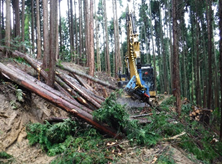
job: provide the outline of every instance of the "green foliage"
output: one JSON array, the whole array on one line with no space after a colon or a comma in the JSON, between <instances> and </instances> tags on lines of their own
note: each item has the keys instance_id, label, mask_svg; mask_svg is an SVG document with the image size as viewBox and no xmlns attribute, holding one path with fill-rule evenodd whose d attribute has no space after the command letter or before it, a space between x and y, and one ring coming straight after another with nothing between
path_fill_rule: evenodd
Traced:
<instances>
[{"instance_id":1,"label":"green foliage","mask_svg":"<svg viewBox=\"0 0 222 164\"><path fill-rule=\"evenodd\" d=\"M62 154L56 158L52 163L72 163L75 161L74 163L107 163L109 160L105 158L108 152L106 149L106 147L101 135L94 129L91 126L81 122L82 121L73 121L69 119L61 123L51 125L47 122L44 124L37 123L35 124L29 124L27 127L27 137L31 145L38 143L41 145L42 149L46 150L48 155L52 156L58 154Z\"/></svg>"},{"instance_id":2,"label":"green foliage","mask_svg":"<svg viewBox=\"0 0 222 164\"><path fill-rule=\"evenodd\" d=\"M13 156L3 151L1 152L0 153L0 159L8 159L13 157Z\"/></svg>"},{"instance_id":3,"label":"green foliage","mask_svg":"<svg viewBox=\"0 0 222 164\"><path fill-rule=\"evenodd\" d=\"M172 158L173 152L171 151L165 151L162 153L161 154L158 158L157 162L155 163L160 164L176 164L176 163L173 158L173 156Z\"/></svg>"},{"instance_id":4,"label":"green foliage","mask_svg":"<svg viewBox=\"0 0 222 164\"><path fill-rule=\"evenodd\" d=\"M114 93L112 93L109 98L108 97L102 105L102 108L99 109L94 112L93 113L93 117L97 119L98 121L106 123L110 126L119 130L127 126L129 116L126 111L123 105L116 103L116 94Z\"/></svg>"},{"instance_id":5,"label":"green foliage","mask_svg":"<svg viewBox=\"0 0 222 164\"><path fill-rule=\"evenodd\" d=\"M126 109L124 105L119 104L116 102L117 98L116 97L121 93L112 93L109 98L106 99L102 106L103 107L98 110L93 112L93 116L96 120L107 123L109 125L116 129L126 134L128 139L133 142L136 142L137 144L150 146L156 144L158 140L159 136L155 133L151 131L151 130L153 126L148 124L149 125L143 126L139 125L137 121L133 120L132 121L129 119L129 115L126 111Z\"/></svg>"},{"instance_id":6,"label":"green foliage","mask_svg":"<svg viewBox=\"0 0 222 164\"><path fill-rule=\"evenodd\" d=\"M23 91L20 89L16 89L16 96L18 100L18 101L23 102L24 102L23 95Z\"/></svg>"},{"instance_id":7,"label":"green foliage","mask_svg":"<svg viewBox=\"0 0 222 164\"><path fill-rule=\"evenodd\" d=\"M14 161L14 157L13 156L9 154L4 151L0 152L0 163L9 164L13 163Z\"/></svg>"}]
</instances>

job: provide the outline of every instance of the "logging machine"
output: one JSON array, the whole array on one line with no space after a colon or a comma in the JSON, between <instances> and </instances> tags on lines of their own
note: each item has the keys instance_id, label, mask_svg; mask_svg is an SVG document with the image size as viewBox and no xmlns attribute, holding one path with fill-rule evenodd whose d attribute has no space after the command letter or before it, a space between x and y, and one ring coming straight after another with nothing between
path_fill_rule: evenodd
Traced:
<instances>
[{"instance_id":1,"label":"logging machine","mask_svg":"<svg viewBox=\"0 0 222 164\"><path fill-rule=\"evenodd\" d=\"M149 64L143 65L141 64L140 51L140 43L138 40L138 34L135 25L133 13L130 10L128 5L128 12L126 20L127 24L127 52L125 56L125 74L121 74L121 71L119 71L118 86L119 87L124 89L130 97L134 99L138 99L151 105L150 98L155 98L156 96L154 77L154 72L153 67Z\"/></svg>"}]
</instances>

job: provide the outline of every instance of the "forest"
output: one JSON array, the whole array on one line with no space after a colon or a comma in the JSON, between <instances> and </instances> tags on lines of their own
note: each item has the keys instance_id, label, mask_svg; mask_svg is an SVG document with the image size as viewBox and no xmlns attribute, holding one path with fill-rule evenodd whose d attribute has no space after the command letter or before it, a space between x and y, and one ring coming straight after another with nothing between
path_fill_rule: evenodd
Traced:
<instances>
[{"instance_id":1,"label":"forest","mask_svg":"<svg viewBox=\"0 0 222 164\"><path fill-rule=\"evenodd\" d=\"M127 10L128 5L132 7L135 18L135 25L139 36L141 59L142 64L151 64L154 69L155 88L158 94L167 94L172 95L176 98L175 102L175 106L178 116L181 116L182 104L182 99L186 98L198 107L211 110L218 114L215 122L219 128L220 141L222 141L222 33L222 0L124 0L0 0L0 46L12 51L18 51L38 60L42 61L42 69L47 70L48 76L46 84L52 87L55 85L56 71L56 64L63 62L69 62L79 65L88 69L88 75L94 77L96 72L105 72L109 77L118 78L119 71L125 73L125 55L127 52L127 28L126 24ZM9 54L5 53L4 58L8 58ZM88 80L88 84L91 85L93 81Z\"/></svg>"}]
</instances>

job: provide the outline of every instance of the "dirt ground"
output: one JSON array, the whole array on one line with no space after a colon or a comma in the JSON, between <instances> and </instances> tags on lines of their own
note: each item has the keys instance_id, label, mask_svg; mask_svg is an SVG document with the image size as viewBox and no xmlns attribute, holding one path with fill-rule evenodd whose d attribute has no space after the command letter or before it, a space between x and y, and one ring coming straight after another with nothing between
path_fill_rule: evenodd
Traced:
<instances>
[{"instance_id":1,"label":"dirt ground","mask_svg":"<svg viewBox=\"0 0 222 164\"><path fill-rule=\"evenodd\" d=\"M17 98L15 89L16 85L9 82L0 84L0 152L5 151L9 154L15 157L9 161L3 160L0 159L0 163L5 162L22 164L26 164L30 163L35 164L49 163L56 157L50 157L45 154L38 145L34 146L29 145L25 128L28 123L33 122L38 122L42 123L46 118L55 116L56 117L67 117L67 113L62 110L51 103L38 96L33 93L30 93L24 89L23 92L25 97L24 102L20 102ZM143 147L130 147L127 141L120 141L124 150L121 155L121 159L117 162L118 164L129 163L155 163L159 155L164 153L167 156L172 156L175 162L179 164L192 164L196 163L187 158L187 155L183 151L173 147L169 143L165 142L161 143L151 149L147 149ZM97 77L114 85L115 85L115 79L112 78L103 73L96 73ZM66 64L67 66L74 67L77 69L87 71L87 70L80 67L76 67L72 64ZM100 87L95 86L96 89Z\"/></svg>"}]
</instances>

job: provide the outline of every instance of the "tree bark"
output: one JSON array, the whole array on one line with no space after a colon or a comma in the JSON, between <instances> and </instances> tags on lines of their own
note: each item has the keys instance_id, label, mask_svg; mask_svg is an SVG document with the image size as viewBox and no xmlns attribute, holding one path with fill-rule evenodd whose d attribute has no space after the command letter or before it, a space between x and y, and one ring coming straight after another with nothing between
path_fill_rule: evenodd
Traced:
<instances>
[{"instance_id":1,"label":"tree bark","mask_svg":"<svg viewBox=\"0 0 222 164\"><path fill-rule=\"evenodd\" d=\"M76 17L77 13L76 4L74 0L75 12L75 46L76 44L75 50L77 54L78 50L78 33L77 30L78 32L77 27L77 15ZM77 58L75 61L75 63L79 63L79 59L77 55L76 59Z\"/></svg>"},{"instance_id":2,"label":"tree bark","mask_svg":"<svg viewBox=\"0 0 222 164\"><path fill-rule=\"evenodd\" d=\"M37 59L40 59L41 57L41 40L40 25L40 11L39 0L36 0L36 17L37 21L36 19L37 23L37 28L36 26L37 30Z\"/></svg>"},{"instance_id":3,"label":"tree bark","mask_svg":"<svg viewBox=\"0 0 222 164\"><path fill-rule=\"evenodd\" d=\"M85 42L86 52L85 50L86 54L86 61L87 59L86 63L86 66L90 65L89 64L89 17L88 10L89 12L88 7L88 0L84 0L84 6L85 20Z\"/></svg>"},{"instance_id":4,"label":"tree bark","mask_svg":"<svg viewBox=\"0 0 222 164\"><path fill-rule=\"evenodd\" d=\"M57 0L51 0L50 3L50 46L49 55L50 53L49 62L49 71L48 75L47 84L53 88L55 80L55 76L56 56L56 34L57 18Z\"/></svg>"},{"instance_id":5,"label":"tree bark","mask_svg":"<svg viewBox=\"0 0 222 164\"><path fill-rule=\"evenodd\" d=\"M31 23L31 32L32 38L31 36L32 40L32 54L34 54L35 46L33 45L35 45L34 30L34 19L35 21L34 17L35 19L34 14L34 0L32 0L31 3L31 11L32 9L31 14L31 18L32 16Z\"/></svg>"},{"instance_id":6,"label":"tree bark","mask_svg":"<svg viewBox=\"0 0 222 164\"><path fill-rule=\"evenodd\" d=\"M20 37L20 18L19 5L19 1L21 0L16 0L15 3L15 18L16 26L15 24L16 28L16 37ZM20 40L19 38L18 42Z\"/></svg>"},{"instance_id":7,"label":"tree bark","mask_svg":"<svg viewBox=\"0 0 222 164\"><path fill-rule=\"evenodd\" d=\"M96 28L95 26L96 30L96 51L97 65L97 71L100 72L101 72L101 62L100 55L99 40L99 25L98 18L96 14L96 10L95 9L95 13L96 21L95 19L96 23Z\"/></svg>"},{"instance_id":8,"label":"tree bark","mask_svg":"<svg viewBox=\"0 0 222 164\"><path fill-rule=\"evenodd\" d=\"M78 63L78 64L82 64L83 65L82 61L83 63L82 51L82 0L79 0L79 58L81 62L82 63Z\"/></svg>"},{"instance_id":9,"label":"tree bark","mask_svg":"<svg viewBox=\"0 0 222 164\"><path fill-rule=\"evenodd\" d=\"M5 45L8 47L10 47L10 42L11 38L10 40L11 30L11 19L10 4L10 0L6 0L6 28L5 41Z\"/></svg>"},{"instance_id":10,"label":"tree bark","mask_svg":"<svg viewBox=\"0 0 222 164\"><path fill-rule=\"evenodd\" d=\"M49 37L48 22L48 0L43 0L43 28L44 36L43 34L44 40L43 38L44 42L44 50L43 65L43 69L45 70L49 70L49 56L50 58L49 51Z\"/></svg>"},{"instance_id":11,"label":"tree bark","mask_svg":"<svg viewBox=\"0 0 222 164\"><path fill-rule=\"evenodd\" d=\"M220 51L220 84L222 84L222 0L219 0L219 15L220 19L219 23L220 37L219 47ZM220 131L220 141L222 141L222 99L221 101L220 108L221 112ZM222 96L222 87L220 87L221 93L221 98Z\"/></svg>"},{"instance_id":12,"label":"tree bark","mask_svg":"<svg viewBox=\"0 0 222 164\"><path fill-rule=\"evenodd\" d=\"M59 51L61 54L62 50L63 42L62 32L62 28L61 17L62 19L61 12L61 0L59 0L59 29L60 43ZM59 55L59 60L61 58Z\"/></svg>"},{"instance_id":13,"label":"tree bark","mask_svg":"<svg viewBox=\"0 0 222 164\"><path fill-rule=\"evenodd\" d=\"M180 84L179 67L179 62L178 45L178 31L177 18L178 4L177 0L173 0L173 19L173 94L176 98L176 110L179 117L181 114L181 109L180 88Z\"/></svg>"},{"instance_id":14,"label":"tree bark","mask_svg":"<svg viewBox=\"0 0 222 164\"><path fill-rule=\"evenodd\" d=\"M70 20L70 31L69 29L70 33L70 42L71 56L71 61L74 62L74 32L73 31L74 27L73 22L74 24L73 19L73 5L72 1L74 0L70 0L70 16L69 14Z\"/></svg>"},{"instance_id":15,"label":"tree bark","mask_svg":"<svg viewBox=\"0 0 222 164\"><path fill-rule=\"evenodd\" d=\"M2 8L2 0L0 0L0 43L2 46L2 37L3 39L2 34L3 29L2 22L2 13L3 15Z\"/></svg>"},{"instance_id":16,"label":"tree bark","mask_svg":"<svg viewBox=\"0 0 222 164\"><path fill-rule=\"evenodd\" d=\"M106 4L106 0L103 0L104 6L104 12L105 24L105 28L106 42L106 51L105 52L107 61L106 59L106 62L107 72L110 77L111 75L111 69L110 62L109 47L109 39L108 34L107 19L107 15Z\"/></svg>"},{"instance_id":17,"label":"tree bark","mask_svg":"<svg viewBox=\"0 0 222 164\"><path fill-rule=\"evenodd\" d=\"M25 38L25 33L24 29L25 21L24 23L25 17L25 13L24 15L25 11L25 0L22 0L22 16L21 25L22 23L21 34L22 41L24 44ZM23 45L22 47L22 51L24 52L25 51L25 47Z\"/></svg>"},{"instance_id":18,"label":"tree bark","mask_svg":"<svg viewBox=\"0 0 222 164\"><path fill-rule=\"evenodd\" d=\"M207 105L208 109L210 109L212 104L211 105L212 91L212 13L211 4L212 6L211 0L207 0L207 23L208 39L208 72L209 70L208 79L208 90L207 101Z\"/></svg>"},{"instance_id":19,"label":"tree bark","mask_svg":"<svg viewBox=\"0 0 222 164\"><path fill-rule=\"evenodd\" d=\"M93 0L90 0L90 26L89 24L90 32L90 43L89 47L90 51L89 55L90 53L89 68L89 75L93 77L94 77L94 35L93 31L94 33L94 29L93 22L94 24L93 20L94 22L93 17Z\"/></svg>"}]
</instances>

